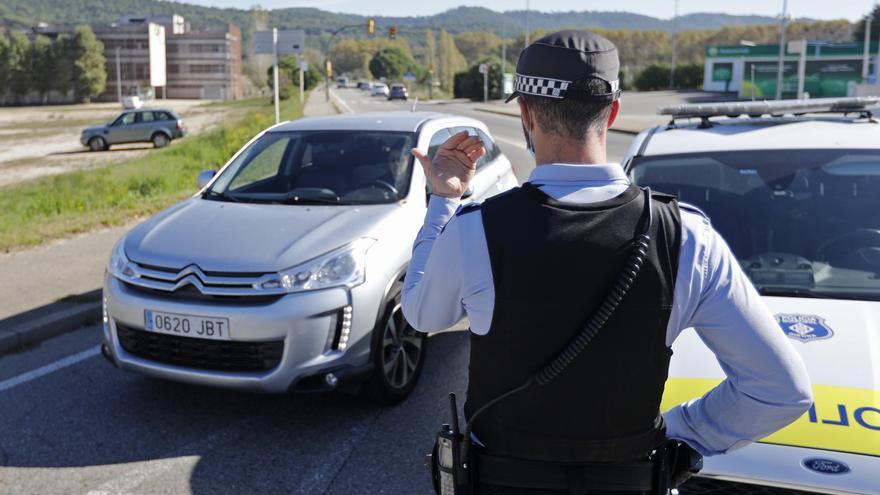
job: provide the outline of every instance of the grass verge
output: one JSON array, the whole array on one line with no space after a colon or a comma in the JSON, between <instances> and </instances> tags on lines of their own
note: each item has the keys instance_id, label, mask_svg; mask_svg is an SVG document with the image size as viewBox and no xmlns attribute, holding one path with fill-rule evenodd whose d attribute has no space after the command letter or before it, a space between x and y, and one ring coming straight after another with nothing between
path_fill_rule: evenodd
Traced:
<instances>
[{"instance_id":1,"label":"grass verge","mask_svg":"<svg viewBox=\"0 0 880 495\"><path fill-rule=\"evenodd\" d=\"M176 142L167 148L153 151L143 156L98 169L66 173L0 188L0 253L17 248L38 245L54 239L107 226L119 225L133 218L154 213L195 192L195 177L201 170L221 167L249 138L272 124L274 111L270 100L261 99L231 103L241 111L239 120L210 132ZM292 120L302 116L303 107L296 98L281 103L281 120Z\"/></svg>"}]
</instances>

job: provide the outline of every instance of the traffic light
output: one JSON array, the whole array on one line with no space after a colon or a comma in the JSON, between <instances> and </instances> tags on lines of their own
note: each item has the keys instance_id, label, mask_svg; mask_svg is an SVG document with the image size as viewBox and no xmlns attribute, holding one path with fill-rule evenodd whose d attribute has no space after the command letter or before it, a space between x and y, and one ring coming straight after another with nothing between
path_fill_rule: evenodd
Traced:
<instances>
[{"instance_id":1,"label":"traffic light","mask_svg":"<svg viewBox=\"0 0 880 495\"><path fill-rule=\"evenodd\" d=\"M332 63L329 59L328 61L327 59L325 67L326 75L328 78L332 77Z\"/></svg>"},{"instance_id":2,"label":"traffic light","mask_svg":"<svg viewBox=\"0 0 880 495\"><path fill-rule=\"evenodd\" d=\"M371 18L367 20L367 31L369 35L373 35L375 32L375 19Z\"/></svg>"},{"instance_id":3,"label":"traffic light","mask_svg":"<svg viewBox=\"0 0 880 495\"><path fill-rule=\"evenodd\" d=\"M396 26L391 26L389 29L389 38L392 40L396 39L397 31L397 30Z\"/></svg>"}]
</instances>

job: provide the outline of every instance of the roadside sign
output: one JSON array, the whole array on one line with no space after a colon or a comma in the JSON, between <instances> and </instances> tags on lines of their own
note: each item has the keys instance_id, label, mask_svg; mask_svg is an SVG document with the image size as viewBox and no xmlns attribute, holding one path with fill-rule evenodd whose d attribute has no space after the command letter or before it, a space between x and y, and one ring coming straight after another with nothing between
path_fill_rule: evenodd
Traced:
<instances>
[{"instance_id":1,"label":"roadside sign","mask_svg":"<svg viewBox=\"0 0 880 495\"><path fill-rule=\"evenodd\" d=\"M300 71L305 72L309 71L308 70L308 67L309 65L307 61L302 61L299 63L299 67Z\"/></svg>"},{"instance_id":2,"label":"roadside sign","mask_svg":"<svg viewBox=\"0 0 880 495\"><path fill-rule=\"evenodd\" d=\"M304 30L277 30L278 38L277 52L279 55L290 54L298 54L302 52L305 42L305 34ZM254 54L273 54L272 31L268 31L258 31L254 33Z\"/></svg>"},{"instance_id":3,"label":"roadside sign","mask_svg":"<svg viewBox=\"0 0 880 495\"><path fill-rule=\"evenodd\" d=\"M407 72L403 77L404 80L409 82L416 81L417 78L415 74L411 72Z\"/></svg>"},{"instance_id":4,"label":"roadside sign","mask_svg":"<svg viewBox=\"0 0 880 495\"><path fill-rule=\"evenodd\" d=\"M484 74L488 73L489 69L489 68L488 64L484 63L483 63L479 65L479 73Z\"/></svg>"}]
</instances>

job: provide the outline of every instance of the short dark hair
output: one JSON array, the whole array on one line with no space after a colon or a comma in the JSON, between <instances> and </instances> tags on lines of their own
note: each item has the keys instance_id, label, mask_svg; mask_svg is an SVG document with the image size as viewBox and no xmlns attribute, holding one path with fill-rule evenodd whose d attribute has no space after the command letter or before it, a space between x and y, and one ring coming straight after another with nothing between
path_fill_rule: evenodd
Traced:
<instances>
[{"instance_id":1,"label":"short dark hair","mask_svg":"<svg viewBox=\"0 0 880 495\"><path fill-rule=\"evenodd\" d=\"M572 82L567 91L570 96L564 99L556 99L531 95L521 95L535 119L536 123L544 132L561 136L579 142L584 141L590 133L597 132L603 129L610 116L612 102L607 100L583 98L578 98L578 93L601 94L608 92L607 83L597 79Z\"/></svg>"}]
</instances>

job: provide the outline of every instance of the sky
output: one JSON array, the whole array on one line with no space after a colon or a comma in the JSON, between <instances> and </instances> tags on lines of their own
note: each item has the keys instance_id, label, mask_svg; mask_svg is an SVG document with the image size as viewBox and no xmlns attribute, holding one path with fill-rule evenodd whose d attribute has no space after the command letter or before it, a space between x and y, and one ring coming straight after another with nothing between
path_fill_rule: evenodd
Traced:
<instances>
[{"instance_id":1,"label":"sky","mask_svg":"<svg viewBox=\"0 0 880 495\"><path fill-rule=\"evenodd\" d=\"M413 2L409 0L179 0L188 3L224 7L248 8L256 3L267 8L300 7L315 7L324 10L365 15L407 16L430 15L462 5L481 6L497 11L514 10L525 10L527 0L435 0L428 2ZM660 18L672 18L674 9L674 0L619 0L612 2L605 0L531 0L531 8L546 12L554 11L613 10L628 11ZM789 0L789 13L795 17L806 17L820 19L858 19L871 9L876 0ZM719 12L733 14L754 14L771 16L778 15L782 9L783 0L679 0L679 10L681 14L696 12Z\"/></svg>"}]
</instances>

